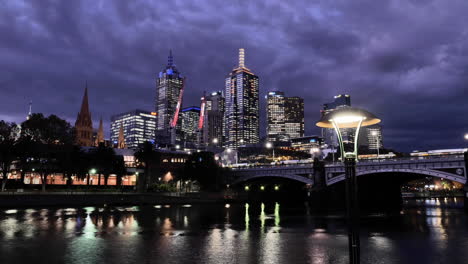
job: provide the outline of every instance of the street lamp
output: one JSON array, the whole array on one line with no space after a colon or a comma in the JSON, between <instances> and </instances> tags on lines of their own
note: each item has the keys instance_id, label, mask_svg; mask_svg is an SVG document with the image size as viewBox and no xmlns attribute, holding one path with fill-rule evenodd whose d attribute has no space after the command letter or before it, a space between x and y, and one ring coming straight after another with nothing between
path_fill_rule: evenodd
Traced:
<instances>
[{"instance_id":1,"label":"street lamp","mask_svg":"<svg viewBox=\"0 0 468 264\"><path fill-rule=\"evenodd\" d=\"M94 169L92 169L88 172L91 174L96 174L97 170L93 168Z\"/></svg>"},{"instance_id":2,"label":"street lamp","mask_svg":"<svg viewBox=\"0 0 468 264\"><path fill-rule=\"evenodd\" d=\"M358 206L357 191L356 166L358 145L359 128L380 123L381 120L371 113L364 110L352 107L342 107L326 114L316 123L317 126L323 128L334 128L338 138L340 147L341 157L344 162L345 167L347 208L348 228L349 254L351 264L355 264L360 263L360 247L358 223L359 210ZM354 147L351 152L345 152L341 130L344 128L355 128Z\"/></svg>"},{"instance_id":3,"label":"street lamp","mask_svg":"<svg viewBox=\"0 0 468 264\"><path fill-rule=\"evenodd\" d=\"M378 136L379 133L375 130L371 131L371 134L375 139L377 146L377 159L379 159L379 152L380 144Z\"/></svg>"},{"instance_id":4,"label":"street lamp","mask_svg":"<svg viewBox=\"0 0 468 264\"><path fill-rule=\"evenodd\" d=\"M218 143L218 139L216 138L215 137L212 141L213 144L217 144Z\"/></svg>"},{"instance_id":5,"label":"street lamp","mask_svg":"<svg viewBox=\"0 0 468 264\"><path fill-rule=\"evenodd\" d=\"M464 136L464 139L467 140L468 140L468 134L467 132Z\"/></svg>"},{"instance_id":6,"label":"street lamp","mask_svg":"<svg viewBox=\"0 0 468 264\"><path fill-rule=\"evenodd\" d=\"M270 148L272 149L273 161L275 160L275 154L274 150L273 143L269 142L267 142L265 146L266 146L267 149L271 149Z\"/></svg>"}]
</instances>

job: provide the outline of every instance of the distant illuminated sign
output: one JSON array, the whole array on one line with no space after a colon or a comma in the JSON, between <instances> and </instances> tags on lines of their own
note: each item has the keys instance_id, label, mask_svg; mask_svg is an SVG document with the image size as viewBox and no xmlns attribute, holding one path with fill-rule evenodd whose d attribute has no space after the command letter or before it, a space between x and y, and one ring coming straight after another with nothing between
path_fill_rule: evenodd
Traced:
<instances>
[{"instance_id":1,"label":"distant illuminated sign","mask_svg":"<svg viewBox=\"0 0 468 264\"><path fill-rule=\"evenodd\" d=\"M316 139L310 139L310 142L315 143L316 141Z\"/></svg>"},{"instance_id":2,"label":"distant illuminated sign","mask_svg":"<svg viewBox=\"0 0 468 264\"><path fill-rule=\"evenodd\" d=\"M157 112L151 112L152 117L153 116L157 116Z\"/></svg>"}]
</instances>

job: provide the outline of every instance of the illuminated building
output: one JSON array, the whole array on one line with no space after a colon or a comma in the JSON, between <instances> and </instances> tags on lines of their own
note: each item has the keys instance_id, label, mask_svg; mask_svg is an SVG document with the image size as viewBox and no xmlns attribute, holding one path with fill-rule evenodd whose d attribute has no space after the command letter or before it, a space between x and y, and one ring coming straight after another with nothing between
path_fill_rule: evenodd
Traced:
<instances>
[{"instance_id":1,"label":"illuminated building","mask_svg":"<svg viewBox=\"0 0 468 264\"><path fill-rule=\"evenodd\" d=\"M267 137L268 141L290 141L290 139L304 136L304 103L302 98L298 97L285 97L283 92L275 91L273 92L269 92L267 96Z\"/></svg>"},{"instance_id":2,"label":"illuminated building","mask_svg":"<svg viewBox=\"0 0 468 264\"><path fill-rule=\"evenodd\" d=\"M204 145L214 144L213 141L225 142L223 141L224 134L224 119L225 99L221 91L216 91L218 92L213 92L205 97L206 104L205 109L204 122L202 130L202 137Z\"/></svg>"},{"instance_id":3,"label":"illuminated building","mask_svg":"<svg viewBox=\"0 0 468 264\"><path fill-rule=\"evenodd\" d=\"M323 104L323 108L321 111L322 116L334 110L342 107L351 106L351 99L349 95L341 94L334 96L334 101L330 103ZM324 138L325 142L329 147L336 148L338 145L337 137L336 137L334 129L324 128L322 130L322 137ZM353 141L351 130L343 129L342 131L342 135L345 142Z\"/></svg>"},{"instance_id":4,"label":"illuminated building","mask_svg":"<svg viewBox=\"0 0 468 264\"><path fill-rule=\"evenodd\" d=\"M156 125L156 118L157 114L153 112L149 112L141 110L135 110L112 116L111 119L111 141L115 144L117 144L120 149L125 147L134 149L146 141L154 141L154 136ZM122 127L124 137L124 141L119 140L119 136L121 127Z\"/></svg>"},{"instance_id":5,"label":"illuminated building","mask_svg":"<svg viewBox=\"0 0 468 264\"><path fill-rule=\"evenodd\" d=\"M310 153L312 149L317 148L321 149L323 141L322 137L316 136L305 136L307 137L303 137L295 138L291 139L291 146L294 150L303 152Z\"/></svg>"},{"instance_id":6,"label":"illuminated building","mask_svg":"<svg viewBox=\"0 0 468 264\"><path fill-rule=\"evenodd\" d=\"M101 117L98 130L95 140L95 146L99 146L99 144L104 143L105 143L104 135L103 122Z\"/></svg>"},{"instance_id":7,"label":"illuminated building","mask_svg":"<svg viewBox=\"0 0 468 264\"><path fill-rule=\"evenodd\" d=\"M76 143L80 146L93 146L94 141L93 140L93 131L91 115L90 110L89 112L88 96L87 83L85 89L85 90L80 111L78 114L77 119L75 123L76 137Z\"/></svg>"},{"instance_id":8,"label":"illuminated building","mask_svg":"<svg viewBox=\"0 0 468 264\"><path fill-rule=\"evenodd\" d=\"M178 122L179 115L178 110L180 110L183 91L184 79L173 62L172 50L168 58L168 63L164 70L160 72L157 80L155 110L158 114L157 116L156 135L156 143L160 145L174 145L176 140L176 135L180 135L180 125Z\"/></svg>"},{"instance_id":9,"label":"illuminated building","mask_svg":"<svg viewBox=\"0 0 468 264\"><path fill-rule=\"evenodd\" d=\"M224 145L228 147L235 148L244 144L254 144L259 142L259 80L258 76L254 75L249 69L245 67L244 58L244 49L239 49L239 65L233 70L225 81L225 113L224 117L225 127L225 140Z\"/></svg>"},{"instance_id":10,"label":"illuminated building","mask_svg":"<svg viewBox=\"0 0 468 264\"><path fill-rule=\"evenodd\" d=\"M360 134L358 141L359 141L359 145L363 146L367 146L368 149L372 151L372 150L376 151L378 149L382 149L383 147L382 127L379 125L375 125L371 126L362 128L363 129L362 134Z\"/></svg>"},{"instance_id":11,"label":"illuminated building","mask_svg":"<svg viewBox=\"0 0 468 264\"><path fill-rule=\"evenodd\" d=\"M200 114L200 108L195 106L190 107L182 108L181 115L181 127L183 140L182 140L184 147L193 147L197 145L198 139L198 125Z\"/></svg>"}]
</instances>

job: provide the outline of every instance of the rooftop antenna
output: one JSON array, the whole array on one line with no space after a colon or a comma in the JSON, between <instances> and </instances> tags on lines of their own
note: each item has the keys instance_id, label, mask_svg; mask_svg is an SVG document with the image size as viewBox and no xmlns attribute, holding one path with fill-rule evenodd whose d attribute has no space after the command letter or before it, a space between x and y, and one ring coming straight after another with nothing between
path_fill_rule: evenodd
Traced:
<instances>
[{"instance_id":1,"label":"rooftop antenna","mask_svg":"<svg viewBox=\"0 0 468 264\"><path fill-rule=\"evenodd\" d=\"M239 50L239 66L240 68L244 68L245 66L245 55L244 50L245 49L241 48Z\"/></svg>"}]
</instances>

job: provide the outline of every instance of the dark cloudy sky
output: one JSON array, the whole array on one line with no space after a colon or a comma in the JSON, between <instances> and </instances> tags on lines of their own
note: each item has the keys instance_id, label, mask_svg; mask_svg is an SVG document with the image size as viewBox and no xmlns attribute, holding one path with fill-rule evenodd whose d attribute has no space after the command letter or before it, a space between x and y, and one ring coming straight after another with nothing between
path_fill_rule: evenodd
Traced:
<instances>
[{"instance_id":1,"label":"dark cloudy sky","mask_svg":"<svg viewBox=\"0 0 468 264\"><path fill-rule=\"evenodd\" d=\"M21 122L27 113L29 100L33 100L33 112L54 113L74 123L83 93L85 79L89 84L90 105L95 125L101 115L107 123L111 115L135 108L154 109L155 78L166 63L169 48L173 50L176 65L188 77L184 105L198 105L202 91L223 90L224 79L237 62L237 52L240 47L246 48L246 65L260 77L261 101L268 90L284 90L288 96L301 96L305 98L307 135L318 133L315 124L322 104L332 100L333 96L339 93L351 94L353 105L368 109L383 119L385 145L401 150L465 147L468 143L463 141L463 135L468 129L468 0L405 0L381 1L371 0L275 1L217 1L213 0L129 1L92 0L88 1L37 1L3 0L0 4L0 119Z\"/></svg>"}]
</instances>

